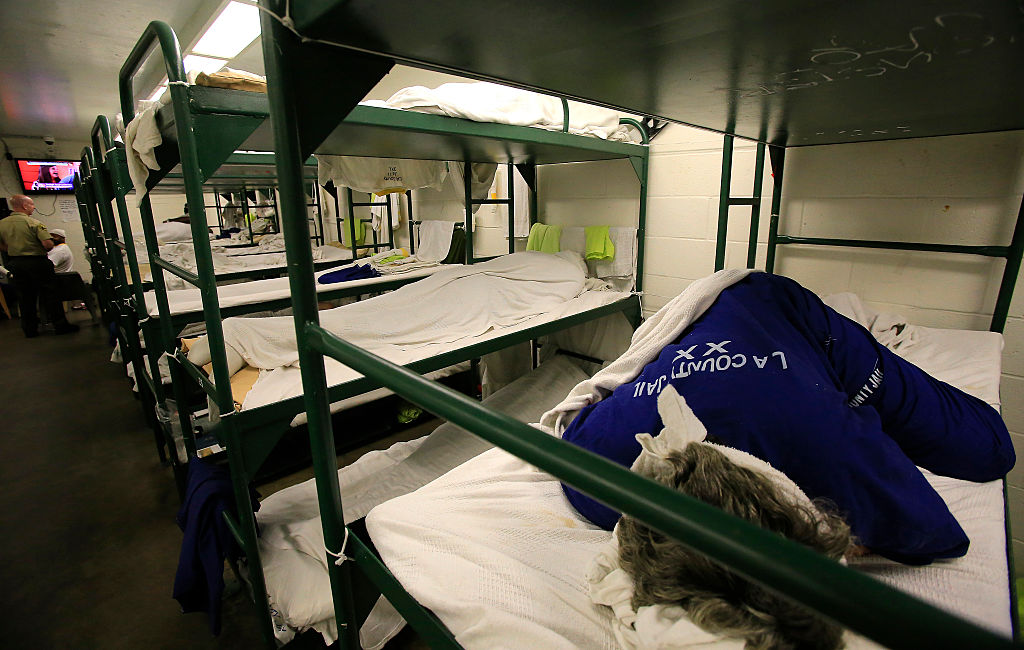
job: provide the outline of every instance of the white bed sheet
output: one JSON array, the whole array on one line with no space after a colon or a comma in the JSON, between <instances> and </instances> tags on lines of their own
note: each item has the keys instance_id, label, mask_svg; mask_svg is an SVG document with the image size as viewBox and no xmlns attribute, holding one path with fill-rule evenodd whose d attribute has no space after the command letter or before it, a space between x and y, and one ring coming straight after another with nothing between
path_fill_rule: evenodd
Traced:
<instances>
[{"instance_id":1,"label":"white bed sheet","mask_svg":"<svg viewBox=\"0 0 1024 650\"><path fill-rule=\"evenodd\" d=\"M218 286L218 295L220 307L227 307L273 300L290 297L289 277L282 277ZM454 265L418 268L405 273L332 284L315 284L318 294L343 287L368 287L368 291L372 291L373 285L385 281L403 278L422 278ZM202 301L199 288L168 291L169 308L172 314L177 314L202 311ZM147 308L151 317L159 316L155 294L151 291L146 293ZM338 269L328 269L314 273L316 278Z\"/></svg>"},{"instance_id":2,"label":"white bed sheet","mask_svg":"<svg viewBox=\"0 0 1024 650\"><path fill-rule=\"evenodd\" d=\"M593 290L584 292L579 296L563 303L544 313L527 319L508 327L492 329L481 335L444 343L431 344L408 350L391 348L382 356L395 363L404 365L466 346L494 339L498 337L609 304L628 297L629 293ZM302 395L301 373L298 367L290 366L263 373L243 401L242 409L252 408ZM361 374L333 359L325 358L325 366L328 386L332 386L359 378ZM383 396L390 393L383 388L377 391L331 404L331 412L337 412L366 401L365 395ZM301 413L292 422L292 427L306 422L305 413Z\"/></svg>"},{"instance_id":3,"label":"white bed sheet","mask_svg":"<svg viewBox=\"0 0 1024 650\"><path fill-rule=\"evenodd\" d=\"M275 629L282 644L291 639L295 632L314 627L331 644L337 637L332 598L323 551L323 540L314 480L287 488L264 499L257 515L261 529L260 552L271 605L275 613ZM491 448L490 444L451 424L444 424L428 436L407 442L397 443L386 450L370 452L339 472L346 523L361 518L376 505L396 496L408 493L435 479L457 465ZM556 357L486 398L484 403L496 410L507 413L525 422L535 420L573 386L588 375L567 357Z\"/></svg>"},{"instance_id":4,"label":"white bed sheet","mask_svg":"<svg viewBox=\"0 0 1024 650\"><path fill-rule=\"evenodd\" d=\"M419 490L378 505L367 517L367 529L386 564L416 599L439 616L461 643L470 648L533 647L556 648L616 648L609 609L596 607L590 600L586 575L592 558L610 540L610 533L595 528L576 513L564 498L558 480L496 448L466 463ZM1010 610L1001 481L978 484L926 474L972 540L968 556L923 567L907 567L877 558L864 558L854 566L882 581L1002 634L1010 635ZM998 404L1001 338L998 334L917 328L897 351L924 369L994 405Z\"/></svg>"},{"instance_id":5,"label":"white bed sheet","mask_svg":"<svg viewBox=\"0 0 1024 650\"><path fill-rule=\"evenodd\" d=\"M215 247L212 252L215 274L276 269L286 270L286 257L284 252L260 252L255 249L242 252L237 249L229 249L221 247ZM167 244L160 247L160 254L162 258L196 274L198 269L192 242ZM350 253L337 247L324 245L313 248L313 262L343 262L350 259ZM169 290L180 290L192 287L182 279L170 273L164 273L165 284ZM148 255L143 252L138 258L140 264L148 263ZM142 281L152 281L152 273L144 273Z\"/></svg>"},{"instance_id":6,"label":"white bed sheet","mask_svg":"<svg viewBox=\"0 0 1024 650\"><path fill-rule=\"evenodd\" d=\"M445 83L433 89L422 86L412 86L400 90L385 101L366 101L364 105L413 111L462 118L480 122L498 123L532 127L555 131L566 129L569 133L612 140L630 141L631 137L628 128L619 124L619 113L610 109L568 100L569 125L565 125L565 112L560 98L488 82Z\"/></svg>"}]
</instances>

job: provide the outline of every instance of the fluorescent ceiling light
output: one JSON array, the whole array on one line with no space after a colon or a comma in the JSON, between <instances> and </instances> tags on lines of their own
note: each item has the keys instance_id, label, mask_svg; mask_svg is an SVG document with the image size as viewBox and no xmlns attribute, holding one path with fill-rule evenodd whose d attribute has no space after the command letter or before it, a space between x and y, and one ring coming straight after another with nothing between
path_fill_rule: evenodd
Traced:
<instances>
[{"instance_id":1,"label":"fluorescent ceiling light","mask_svg":"<svg viewBox=\"0 0 1024 650\"><path fill-rule=\"evenodd\" d=\"M211 73L221 69L227 62L223 59L200 56L193 54L184 56L183 61L186 73L196 72Z\"/></svg>"},{"instance_id":2,"label":"fluorescent ceiling light","mask_svg":"<svg viewBox=\"0 0 1024 650\"><path fill-rule=\"evenodd\" d=\"M234 58L261 34L258 6L232 0L221 12L192 49L192 53L226 59Z\"/></svg>"}]
</instances>

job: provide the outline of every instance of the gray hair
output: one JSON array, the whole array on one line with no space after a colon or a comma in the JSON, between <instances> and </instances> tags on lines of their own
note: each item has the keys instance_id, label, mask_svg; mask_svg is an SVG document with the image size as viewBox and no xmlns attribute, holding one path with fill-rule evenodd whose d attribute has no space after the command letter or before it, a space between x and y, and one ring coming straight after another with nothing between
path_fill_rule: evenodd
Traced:
<instances>
[{"instance_id":1,"label":"gray hair","mask_svg":"<svg viewBox=\"0 0 1024 650\"><path fill-rule=\"evenodd\" d=\"M684 609L691 621L707 631L745 640L747 649L831 649L843 647L841 627L751 581L628 516L623 516L618 526L619 558L622 568L632 577L634 587L633 608L656 604L677 605ZM734 464L721 452L707 444L690 443L683 451L674 451L653 471L655 480L838 560L852 545L849 526L823 502L812 506L795 502L763 474Z\"/></svg>"}]
</instances>

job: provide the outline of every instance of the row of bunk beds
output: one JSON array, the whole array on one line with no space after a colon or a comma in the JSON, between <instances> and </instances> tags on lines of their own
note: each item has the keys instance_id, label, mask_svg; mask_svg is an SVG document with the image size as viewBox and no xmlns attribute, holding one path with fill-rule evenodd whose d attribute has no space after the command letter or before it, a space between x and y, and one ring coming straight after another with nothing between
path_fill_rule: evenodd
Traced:
<instances>
[{"instance_id":1,"label":"row of bunk beds","mask_svg":"<svg viewBox=\"0 0 1024 650\"><path fill-rule=\"evenodd\" d=\"M132 80L155 45L171 82L167 136L159 158L180 166L191 214L203 215L202 187L237 148L274 152L290 294L273 305L291 304L291 319L224 319L266 307L222 305L203 218L192 223L198 273L162 262L149 246L157 313L148 313L137 276L133 318L160 323L149 347L170 355L171 387L199 384L209 398L203 426L223 450L236 503L224 521L242 551L242 566L269 647L311 627L343 647L380 647L407 622L433 647L586 647L647 647L615 626L617 613L590 602L586 564L611 536L585 523L561 498L561 480L852 631L845 641L853 647L1011 647L1017 619L1011 615L1004 486L996 482L977 486L947 485L944 497L981 506L954 510L975 542L966 562L907 568L871 561L840 564L525 424L536 420L591 374L558 358L480 403L429 380L427 373L620 313L636 328L640 321L648 151L645 145L357 105L396 62L511 84L725 133L716 270L723 267L729 205L750 205L754 213L747 267L754 268L761 197L729 197L733 137L759 142L754 188L759 188L767 150L774 177L767 270L772 271L779 244L875 247L984 255L1007 259L990 329L1002 331L1024 248L1024 232L1018 225L1010 245L981 247L786 237L780 219L785 148L846 142L849 125L877 140L1021 128L1024 105L1014 72L1024 34L1009 2L940 12L928 3L853 8L793 2L764 5L668 3L654 12L606 9L598 13L583 3L472 6L444 2L427 10L394 3L261 1L267 95L188 85L173 31L152 22L121 69L121 109L127 123L135 115ZM535 191L538 164L626 159L637 173L639 201L633 292L577 291L586 272L563 256L540 263L531 251L483 262L486 275L523 274L551 287L536 298L538 312L502 328L489 321L472 335L410 344L430 325L410 313L421 309L428 321L476 317L470 163L512 163ZM432 274L379 297L323 312L311 251L303 167L312 154L455 161L464 165L469 265ZM861 69L831 85L777 72L818 53L821 26L840 31L830 42L896 42L926 14L942 25L954 16L982 16L1017 38L996 38L951 60L937 57L892 88ZM363 458L338 471L335 440L352 434L340 409L383 387L448 421L427 438ZM998 407L999 335L920 329L925 339L912 362L957 386L973 376L978 398ZM308 429L315 479L269 497L254 516L250 492L253 478L285 431L303 421ZM197 286L206 337L185 353L162 279L165 270ZM85 173L79 198L88 230L90 249L117 248L108 195ZM105 298L111 312L128 302L115 259L103 273L114 278ZM247 366L260 376L243 398L233 391L232 381ZM367 337L377 315L403 322ZM1004 81L1013 91L994 100L982 88ZM154 239L152 213L141 200L146 240ZM198 421L185 412L180 425L191 434ZM743 645L697 634L690 641ZM480 24L505 24L500 32L472 28ZM954 101L947 101L947 83L959 84ZM353 295L370 289L355 285L337 291ZM959 357L935 351L969 350ZM812 87L813 97L790 91ZM340 73L324 79L323 66Z\"/></svg>"},{"instance_id":2,"label":"row of bunk beds","mask_svg":"<svg viewBox=\"0 0 1024 650\"><path fill-rule=\"evenodd\" d=\"M158 406L175 397L177 420L171 427L184 432L189 459L198 454L192 435L200 428L218 443L214 448L227 451L216 459L228 462L236 493L248 503L248 486L274 446L291 427L300 424L304 411L300 383L292 367L264 375L247 392L239 393L231 382L241 374L230 362L219 328L241 323L228 317L289 306L291 299L280 291L281 279L217 286L220 275L202 261L210 256L201 196L204 183L219 182L211 151L271 149L252 118L262 98L253 93L188 86L185 102L174 91L164 119L167 145L155 151L167 170L179 164L189 207L198 270L194 273L160 257L159 247L147 246L154 290L144 296L138 261L120 242L110 209L110 194L116 195L123 239L131 238L130 224L122 204L131 188L121 148L106 138L93 146L104 151L109 168L103 182L117 186L82 212L89 225L91 212L106 213L108 223L98 229L100 245L126 252L132 282L114 280L110 285L134 293L123 304L134 307L135 322L142 323L145 347L168 355L169 392L152 379L162 374L152 356L145 357L139 345L124 347L138 351L136 360ZM625 313L634 324L640 317L639 299L628 291L582 291L585 268L579 253L560 258L543 253L519 253L515 261L483 258L473 252L472 237L468 235L464 254L467 267L446 269L443 285L501 274L515 293L513 311L504 315L505 322L469 323L473 336L458 334L400 358L418 371L440 373L488 353L610 315ZM504 125L485 125L449 118L412 114L397 118L391 109L368 107L345 124L355 134L400 128L407 132L406 138L392 142L386 154L406 156L405 151L430 151L430 143L452 138L458 142L449 149L467 180L473 175L471 165L479 161L508 164L509 198L513 171L536 181L536 164L617 159L627 161L637 174L640 200L637 218L642 228L646 177L647 146ZM478 292L476 304L460 305L460 294L421 286L421 282L409 287L413 296L394 291L390 315L379 302L365 301L349 305L375 318L389 316L409 328L409 304L423 303L426 317L485 312L484 305L494 306L486 290ZM317 302L396 288L439 272L434 266L392 276L317 286ZM181 60L173 33L164 25L153 24L125 65L122 90L126 89L152 43L158 40L173 78L181 75ZM232 525L247 556L246 568L258 602L262 584L255 519L247 506ZM329 394L337 408L346 408L375 388L374 382L342 370ZM200 362L189 361L196 351L182 351L180 329L198 317L205 322L205 335L198 344L207 356ZM473 233L473 206L503 203L513 215L512 199L475 198L466 179L464 232ZM230 134L231 143L197 139L181 125L204 120L220 121L207 132ZM208 413L199 414L184 409L189 385L198 385L208 395ZM155 232L147 196L138 201L148 244ZM264 389L275 397L249 405L253 396L279 376L286 378L286 388ZM165 272L198 286L194 291L167 291ZM336 151L363 154L373 151L364 141ZM133 102L130 92L122 96L122 112L130 124ZM189 150L208 165L202 171L189 165ZM376 250L395 240L389 227L388 242L374 242L357 247ZM155 169L146 182L150 191L161 186ZM100 176L83 172L83 192ZM354 207L362 207L348 194L350 228ZM409 228L425 225L411 218L411 204L407 204ZM240 125L255 134L239 137ZM476 272L472 264L493 262ZM509 237L509 253L515 250L515 237ZM643 254L629 246L625 255ZM538 289L517 289L512 285L534 286ZM96 171L103 162L85 167ZM175 466L181 479L183 463ZM122 268L116 258L109 266Z\"/></svg>"}]
</instances>

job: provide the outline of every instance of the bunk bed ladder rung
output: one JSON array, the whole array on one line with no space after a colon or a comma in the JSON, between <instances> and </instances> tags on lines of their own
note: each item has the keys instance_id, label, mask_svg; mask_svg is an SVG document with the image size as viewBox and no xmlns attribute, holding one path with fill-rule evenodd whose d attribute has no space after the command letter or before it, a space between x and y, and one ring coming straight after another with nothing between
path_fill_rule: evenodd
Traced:
<instances>
[{"instance_id":1,"label":"bunk bed ladder rung","mask_svg":"<svg viewBox=\"0 0 1024 650\"><path fill-rule=\"evenodd\" d=\"M746 268L754 268L756 260L757 237L761 202L761 194L766 146L762 141L757 143L752 197L734 197L730 195L732 175L734 135L724 135L719 211L714 271L722 270L725 266L725 260L729 213L729 208L733 206L751 206Z\"/></svg>"}]
</instances>

